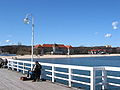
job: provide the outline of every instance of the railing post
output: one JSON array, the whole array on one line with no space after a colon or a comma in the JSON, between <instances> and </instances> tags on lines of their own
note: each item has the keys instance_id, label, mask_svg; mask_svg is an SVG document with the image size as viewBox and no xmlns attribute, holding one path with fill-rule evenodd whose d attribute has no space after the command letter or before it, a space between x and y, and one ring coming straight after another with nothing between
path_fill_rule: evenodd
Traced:
<instances>
[{"instance_id":1,"label":"railing post","mask_svg":"<svg viewBox=\"0 0 120 90\"><path fill-rule=\"evenodd\" d=\"M105 67L102 71L102 90L106 90L107 88L107 70L106 72Z\"/></svg>"},{"instance_id":2,"label":"railing post","mask_svg":"<svg viewBox=\"0 0 120 90\"><path fill-rule=\"evenodd\" d=\"M72 77L71 78L72 71L70 67L69 70L69 81L68 81L69 83L69 87L73 86L71 85L71 81Z\"/></svg>"},{"instance_id":3,"label":"railing post","mask_svg":"<svg viewBox=\"0 0 120 90\"><path fill-rule=\"evenodd\" d=\"M12 62L11 60L12 65L10 66L12 66L12 70L14 70L13 60Z\"/></svg>"},{"instance_id":4,"label":"railing post","mask_svg":"<svg viewBox=\"0 0 120 90\"><path fill-rule=\"evenodd\" d=\"M31 61L31 72L33 68L33 63Z\"/></svg>"},{"instance_id":5,"label":"railing post","mask_svg":"<svg viewBox=\"0 0 120 90\"><path fill-rule=\"evenodd\" d=\"M25 65L23 61L23 75L25 72Z\"/></svg>"},{"instance_id":6,"label":"railing post","mask_svg":"<svg viewBox=\"0 0 120 90\"><path fill-rule=\"evenodd\" d=\"M95 73L94 66L91 71L91 75L90 82L90 90L95 90Z\"/></svg>"},{"instance_id":7,"label":"railing post","mask_svg":"<svg viewBox=\"0 0 120 90\"><path fill-rule=\"evenodd\" d=\"M10 61L8 59L8 64L7 65L9 70L10 64L9 66L10 62L9 64Z\"/></svg>"},{"instance_id":8,"label":"railing post","mask_svg":"<svg viewBox=\"0 0 120 90\"><path fill-rule=\"evenodd\" d=\"M54 82L54 72L55 68L56 67L52 66L52 82Z\"/></svg>"},{"instance_id":9,"label":"railing post","mask_svg":"<svg viewBox=\"0 0 120 90\"><path fill-rule=\"evenodd\" d=\"M19 69L18 65L19 65L17 60L17 72L19 71L18 67Z\"/></svg>"}]
</instances>

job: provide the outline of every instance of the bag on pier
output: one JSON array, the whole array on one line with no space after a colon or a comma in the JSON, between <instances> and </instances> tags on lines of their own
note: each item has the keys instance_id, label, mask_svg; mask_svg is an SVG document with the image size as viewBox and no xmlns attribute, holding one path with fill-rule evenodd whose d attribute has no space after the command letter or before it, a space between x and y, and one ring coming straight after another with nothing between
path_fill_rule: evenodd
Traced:
<instances>
[{"instance_id":1,"label":"bag on pier","mask_svg":"<svg viewBox=\"0 0 120 90\"><path fill-rule=\"evenodd\" d=\"M26 77L20 77L20 80L24 81L29 79Z\"/></svg>"}]
</instances>

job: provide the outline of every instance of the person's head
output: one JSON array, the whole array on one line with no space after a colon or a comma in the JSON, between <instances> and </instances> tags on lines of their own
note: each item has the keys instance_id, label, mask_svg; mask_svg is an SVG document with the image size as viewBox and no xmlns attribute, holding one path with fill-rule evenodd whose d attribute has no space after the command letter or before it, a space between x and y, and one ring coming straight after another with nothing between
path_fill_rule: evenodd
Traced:
<instances>
[{"instance_id":1,"label":"person's head","mask_svg":"<svg viewBox=\"0 0 120 90\"><path fill-rule=\"evenodd\" d=\"M35 60L35 64L38 64L40 62L36 61Z\"/></svg>"}]
</instances>

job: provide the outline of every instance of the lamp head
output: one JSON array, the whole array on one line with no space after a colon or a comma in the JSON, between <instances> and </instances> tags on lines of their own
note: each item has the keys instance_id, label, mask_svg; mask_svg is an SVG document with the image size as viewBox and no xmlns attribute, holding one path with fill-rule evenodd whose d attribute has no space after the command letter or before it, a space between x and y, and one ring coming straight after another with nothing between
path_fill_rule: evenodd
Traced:
<instances>
[{"instance_id":1,"label":"lamp head","mask_svg":"<svg viewBox=\"0 0 120 90\"><path fill-rule=\"evenodd\" d=\"M29 24L30 22L28 18L24 18L24 22L25 24Z\"/></svg>"}]
</instances>

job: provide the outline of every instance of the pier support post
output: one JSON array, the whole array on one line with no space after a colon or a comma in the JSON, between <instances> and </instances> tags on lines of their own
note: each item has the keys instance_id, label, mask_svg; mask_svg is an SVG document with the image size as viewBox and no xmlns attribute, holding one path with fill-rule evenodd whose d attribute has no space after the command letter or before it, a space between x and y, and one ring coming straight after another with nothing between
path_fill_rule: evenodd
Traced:
<instances>
[{"instance_id":1,"label":"pier support post","mask_svg":"<svg viewBox=\"0 0 120 90\"><path fill-rule=\"evenodd\" d=\"M91 72L90 84L90 90L95 90L95 72L94 67L92 68L90 74Z\"/></svg>"}]
</instances>

